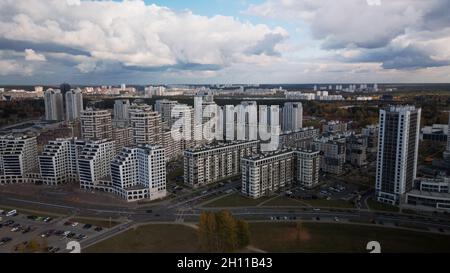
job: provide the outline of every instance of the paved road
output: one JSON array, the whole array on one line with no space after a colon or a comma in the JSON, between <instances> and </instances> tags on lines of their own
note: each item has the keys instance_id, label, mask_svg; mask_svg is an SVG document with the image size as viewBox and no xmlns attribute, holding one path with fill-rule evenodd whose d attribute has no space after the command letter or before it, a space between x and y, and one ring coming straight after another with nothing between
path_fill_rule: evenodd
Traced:
<instances>
[{"instance_id":1,"label":"paved road","mask_svg":"<svg viewBox=\"0 0 450 273\"><path fill-rule=\"evenodd\" d=\"M15 207L30 207L36 210L57 209L64 210L71 214L75 213L79 215L95 215L103 218L114 217L126 217L128 221L107 231L95 235L82 242L82 246L86 247L113 236L137 224L165 222L197 222L202 211L207 210L213 211L223 208L198 208L199 204L203 203L206 199L214 197L239 186L239 181L234 181L223 186L211 189L207 192L203 191L185 194L159 203L137 207L123 207L112 205L102 205L82 204L53 200L46 202L39 200L28 200L14 195L0 196L0 204ZM227 208L236 216L251 221L278 221L269 219L274 216L284 220L285 216L288 220L299 219L316 221L318 217L320 222L336 222L335 217L339 218L339 223L353 223L357 224L373 222L383 226L397 228L416 227L429 232L442 233L439 229L444 229L444 234L450 234L450 218L440 218L433 215L429 217L414 216L398 213L375 212L366 210L363 204L363 209L341 209L335 208L315 210L311 208L304 208L269 207ZM363 196L362 204L368 198L369 194Z\"/></svg>"}]
</instances>

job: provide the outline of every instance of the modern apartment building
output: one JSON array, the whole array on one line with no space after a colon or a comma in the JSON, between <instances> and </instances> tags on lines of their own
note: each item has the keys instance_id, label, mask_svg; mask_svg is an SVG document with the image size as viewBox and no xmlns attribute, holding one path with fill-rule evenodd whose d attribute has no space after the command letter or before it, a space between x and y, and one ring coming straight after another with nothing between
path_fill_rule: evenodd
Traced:
<instances>
[{"instance_id":1,"label":"modern apartment building","mask_svg":"<svg viewBox=\"0 0 450 273\"><path fill-rule=\"evenodd\" d=\"M295 164L295 172L296 182L300 185L307 188L313 188L319 184L320 157L320 152L312 150L298 148L300 149L294 149L294 153L296 161Z\"/></svg>"},{"instance_id":2,"label":"modern apartment building","mask_svg":"<svg viewBox=\"0 0 450 273\"><path fill-rule=\"evenodd\" d=\"M361 167L367 164L367 138L361 135L352 134L346 138L346 162L347 162L356 167Z\"/></svg>"},{"instance_id":3,"label":"modern apartment building","mask_svg":"<svg viewBox=\"0 0 450 273\"><path fill-rule=\"evenodd\" d=\"M173 108L179 103L176 101L169 100L165 99L162 100L156 100L155 105L155 111L159 113L161 115L161 119L164 124L165 124L165 129L171 129L174 120L171 116Z\"/></svg>"},{"instance_id":4,"label":"modern apartment building","mask_svg":"<svg viewBox=\"0 0 450 273\"><path fill-rule=\"evenodd\" d=\"M186 184L192 187L198 187L213 183L226 178L236 176L241 174L241 158L252 154L258 152L259 141L244 141L240 142L226 142L213 145L206 145L202 147L184 151L184 174L185 184Z\"/></svg>"},{"instance_id":5,"label":"modern apartment building","mask_svg":"<svg viewBox=\"0 0 450 273\"><path fill-rule=\"evenodd\" d=\"M363 128L361 133L364 138L365 136L367 143L367 152L372 153L376 153L378 149L377 150L378 144L378 137L379 129L378 125L369 125L364 128Z\"/></svg>"},{"instance_id":6,"label":"modern apartment building","mask_svg":"<svg viewBox=\"0 0 450 273\"><path fill-rule=\"evenodd\" d=\"M421 109L413 106L391 106L384 109L380 110L379 123L380 123L376 175L376 199L380 202L396 205L400 204L405 193L413 188L413 183L416 178L419 139L420 129Z\"/></svg>"},{"instance_id":7,"label":"modern apartment building","mask_svg":"<svg viewBox=\"0 0 450 273\"><path fill-rule=\"evenodd\" d=\"M319 150L321 155L320 164L322 172L338 175L342 174L344 170L344 166L346 158L346 137L341 135L336 135L334 136L324 137L314 140L313 144L314 150Z\"/></svg>"},{"instance_id":8,"label":"modern apartment building","mask_svg":"<svg viewBox=\"0 0 450 273\"><path fill-rule=\"evenodd\" d=\"M65 94L66 108L66 120L71 121L73 121L79 118L80 118L81 113L83 110L83 102L82 91L78 88L79 89L74 89L70 90Z\"/></svg>"},{"instance_id":9,"label":"modern apartment building","mask_svg":"<svg viewBox=\"0 0 450 273\"><path fill-rule=\"evenodd\" d=\"M113 192L130 202L145 199L154 200L166 197L166 178L165 151L163 147L152 145L144 145L136 148L125 148L111 161L111 175Z\"/></svg>"},{"instance_id":10,"label":"modern apartment building","mask_svg":"<svg viewBox=\"0 0 450 273\"><path fill-rule=\"evenodd\" d=\"M296 131L280 134L279 139L279 147L302 148L306 148L310 146L312 142L315 138L319 137L320 134L319 129L316 129L312 127L306 127L300 129Z\"/></svg>"},{"instance_id":11,"label":"modern apartment building","mask_svg":"<svg viewBox=\"0 0 450 273\"><path fill-rule=\"evenodd\" d=\"M37 140L35 136L19 136L7 135L5 136L0 136L0 184L25 183L25 182L36 181L39 175L38 173Z\"/></svg>"},{"instance_id":12,"label":"modern apartment building","mask_svg":"<svg viewBox=\"0 0 450 273\"><path fill-rule=\"evenodd\" d=\"M132 128L127 126L127 123L123 123L114 121L113 123L112 132L113 137L112 138L115 142L116 152L119 153L124 147L128 147L133 145L133 132Z\"/></svg>"},{"instance_id":13,"label":"modern apartment building","mask_svg":"<svg viewBox=\"0 0 450 273\"><path fill-rule=\"evenodd\" d=\"M143 104L138 105L134 104L129 110L130 116L130 124L132 128L133 132L133 144L137 145L144 144L161 144L162 125L161 124L161 116L158 112L153 111L151 106Z\"/></svg>"},{"instance_id":14,"label":"modern apartment building","mask_svg":"<svg viewBox=\"0 0 450 273\"><path fill-rule=\"evenodd\" d=\"M67 139L59 139L52 141L45 145L43 153L39 157L39 165L41 177L44 184L51 185L58 185L75 181L78 177L78 173L77 162L80 149L84 144L84 141L69 138Z\"/></svg>"},{"instance_id":15,"label":"modern apartment building","mask_svg":"<svg viewBox=\"0 0 450 273\"><path fill-rule=\"evenodd\" d=\"M294 180L295 164L295 158L293 150L282 150L277 152L269 153L254 154L249 156L245 156L241 159L242 177L242 194L255 199L265 196L269 196L279 190L292 184Z\"/></svg>"},{"instance_id":16,"label":"modern apartment building","mask_svg":"<svg viewBox=\"0 0 450 273\"><path fill-rule=\"evenodd\" d=\"M92 140L113 139L112 129L112 125L111 114L108 110L97 110L92 108L88 108L82 112L80 117L81 123L81 135L83 139L88 140Z\"/></svg>"},{"instance_id":17,"label":"modern apartment building","mask_svg":"<svg viewBox=\"0 0 450 273\"><path fill-rule=\"evenodd\" d=\"M169 131L165 131L162 135L162 146L165 150L166 157L165 155L165 157L167 161L175 160L183 155L182 141L180 140L175 140L172 135L173 131L167 130Z\"/></svg>"},{"instance_id":18,"label":"modern apartment building","mask_svg":"<svg viewBox=\"0 0 450 273\"><path fill-rule=\"evenodd\" d=\"M63 95L62 95L60 90L51 89L47 89L44 95L45 113L45 119L49 121L60 121L64 120L64 112Z\"/></svg>"},{"instance_id":19,"label":"modern apartment building","mask_svg":"<svg viewBox=\"0 0 450 273\"><path fill-rule=\"evenodd\" d=\"M114 116L114 120L117 121L128 121L129 119L129 112L130 104L129 100L116 100L114 106L114 112L113 110Z\"/></svg>"},{"instance_id":20,"label":"modern apartment building","mask_svg":"<svg viewBox=\"0 0 450 273\"><path fill-rule=\"evenodd\" d=\"M348 128L348 124L344 122L340 121L330 121L323 125L323 134L342 134L346 132Z\"/></svg>"},{"instance_id":21,"label":"modern apartment building","mask_svg":"<svg viewBox=\"0 0 450 273\"><path fill-rule=\"evenodd\" d=\"M27 173L36 171L38 169L37 152L37 138L34 136L19 136L8 135L0 137L0 155L1 159L0 161L1 165L0 170L3 175L9 175L22 176Z\"/></svg>"},{"instance_id":22,"label":"modern apartment building","mask_svg":"<svg viewBox=\"0 0 450 273\"><path fill-rule=\"evenodd\" d=\"M283 132L294 132L300 130L303 126L303 108L302 103L298 102L286 102L282 110L282 124L281 122Z\"/></svg>"},{"instance_id":23,"label":"modern apartment building","mask_svg":"<svg viewBox=\"0 0 450 273\"><path fill-rule=\"evenodd\" d=\"M89 141L82 147L78 159L78 168L80 184L80 189L110 191L111 187L110 168L110 163L115 155L115 144L113 140L102 139L102 140Z\"/></svg>"}]
</instances>

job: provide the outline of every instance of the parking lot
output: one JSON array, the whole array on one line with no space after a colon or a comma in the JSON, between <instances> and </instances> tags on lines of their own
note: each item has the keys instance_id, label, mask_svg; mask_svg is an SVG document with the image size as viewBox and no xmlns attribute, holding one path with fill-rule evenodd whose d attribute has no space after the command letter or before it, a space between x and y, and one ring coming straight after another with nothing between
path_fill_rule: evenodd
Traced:
<instances>
[{"instance_id":1,"label":"parking lot","mask_svg":"<svg viewBox=\"0 0 450 273\"><path fill-rule=\"evenodd\" d=\"M356 186L349 184L345 184L337 182L331 180L327 180L327 181L318 187L311 189L296 185L290 189L284 192L284 195L291 198L302 200L318 199L329 200L341 200L349 202L353 200L359 200L361 193Z\"/></svg>"},{"instance_id":2,"label":"parking lot","mask_svg":"<svg viewBox=\"0 0 450 273\"><path fill-rule=\"evenodd\" d=\"M53 253L66 251L67 242L76 241L80 242L86 239L102 233L106 229L99 227L90 225L89 223L80 223L70 222L68 217L53 218L36 215L15 214L11 215L4 211L0 216L0 253L21 252L49 252Z\"/></svg>"}]
</instances>

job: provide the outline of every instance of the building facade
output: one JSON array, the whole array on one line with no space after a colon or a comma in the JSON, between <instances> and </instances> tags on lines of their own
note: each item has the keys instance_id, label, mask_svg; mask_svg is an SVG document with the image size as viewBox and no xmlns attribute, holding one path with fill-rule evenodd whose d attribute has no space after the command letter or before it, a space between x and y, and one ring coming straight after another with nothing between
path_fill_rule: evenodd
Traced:
<instances>
[{"instance_id":1,"label":"building facade","mask_svg":"<svg viewBox=\"0 0 450 273\"><path fill-rule=\"evenodd\" d=\"M129 112L130 104L129 100L116 100L114 106L114 120L117 121L128 121L129 119Z\"/></svg>"},{"instance_id":2,"label":"building facade","mask_svg":"<svg viewBox=\"0 0 450 273\"><path fill-rule=\"evenodd\" d=\"M60 90L51 89L47 89L44 95L45 113L45 119L49 121L60 121L64 120L64 114L63 95L62 95Z\"/></svg>"},{"instance_id":3,"label":"building facade","mask_svg":"<svg viewBox=\"0 0 450 273\"><path fill-rule=\"evenodd\" d=\"M376 177L376 199L380 202L396 205L400 204L405 193L413 188L413 183L416 177L419 137L420 129L421 109L413 106L391 106L387 108L380 110L380 123L377 162Z\"/></svg>"},{"instance_id":4,"label":"building facade","mask_svg":"<svg viewBox=\"0 0 450 273\"><path fill-rule=\"evenodd\" d=\"M136 148L125 148L111 161L111 175L113 192L130 202L146 199L153 200L166 197L166 177L165 152L163 147L152 145L144 145Z\"/></svg>"},{"instance_id":5,"label":"building facade","mask_svg":"<svg viewBox=\"0 0 450 273\"><path fill-rule=\"evenodd\" d=\"M0 184L9 184L20 183L35 182L39 181L37 144L37 140L35 136L19 136L7 135L5 136L0 136Z\"/></svg>"},{"instance_id":6,"label":"building facade","mask_svg":"<svg viewBox=\"0 0 450 273\"><path fill-rule=\"evenodd\" d=\"M270 195L289 185L293 184L294 178L295 161L294 156L294 152L290 150L281 151L272 153L264 153L245 156L241 159L242 179L242 194L254 199Z\"/></svg>"},{"instance_id":7,"label":"building facade","mask_svg":"<svg viewBox=\"0 0 450 273\"><path fill-rule=\"evenodd\" d=\"M130 122L133 132L133 145L157 144L161 144L162 125L161 124L161 115L158 113L152 110L152 107L148 105L132 105L129 111L130 115Z\"/></svg>"},{"instance_id":8,"label":"building facade","mask_svg":"<svg viewBox=\"0 0 450 273\"><path fill-rule=\"evenodd\" d=\"M303 149L295 149L294 153L296 161L296 180L298 184L304 187L308 188L312 188L316 187L319 183L320 158L320 152L311 150Z\"/></svg>"},{"instance_id":9,"label":"building facade","mask_svg":"<svg viewBox=\"0 0 450 273\"><path fill-rule=\"evenodd\" d=\"M286 102L282 110L282 124L281 122L283 132L294 132L300 130L303 126L303 108L302 103L298 102Z\"/></svg>"},{"instance_id":10,"label":"building facade","mask_svg":"<svg viewBox=\"0 0 450 273\"><path fill-rule=\"evenodd\" d=\"M112 129L112 125L111 114L108 110L96 110L92 108L88 108L82 112L80 117L81 123L81 137L86 140L90 140L113 139Z\"/></svg>"},{"instance_id":11,"label":"building facade","mask_svg":"<svg viewBox=\"0 0 450 273\"><path fill-rule=\"evenodd\" d=\"M78 159L78 168L80 184L80 189L91 190L111 191L111 182L110 176L111 172L110 163L115 155L115 144L113 140L105 140L88 141L81 149Z\"/></svg>"},{"instance_id":12,"label":"building facade","mask_svg":"<svg viewBox=\"0 0 450 273\"><path fill-rule=\"evenodd\" d=\"M71 121L75 120L80 118L81 113L83 110L83 102L82 91L79 89L73 89L68 91L65 95L66 107L66 120Z\"/></svg>"},{"instance_id":13,"label":"building facade","mask_svg":"<svg viewBox=\"0 0 450 273\"><path fill-rule=\"evenodd\" d=\"M344 170L344 166L346 158L346 140L345 136L335 135L337 136L324 137L317 139L313 142L314 150L320 151L321 157L320 162L321 170L326 173L330 173L332 174L339 175L343 174Z\"/></svg>"},{"instance_id":14,"label":"building facade","mask_svg":"<svg viewBox=\"0 0 450 273\"><path fill-rule=\"evenodd\" d=\"M259 141L246 141L242 142L228 142L215 145L205 145L205 146L184 151L184 183L192 187L198 187L213 183L230 177L236 176L241 174L241 167L240 163L243 156L247 156L257 152L259 145Z\"/></svg>"},{"instance_id":15,"label":"building facade","mask_svg":"<svg viewBox=\"0 0 450 273\"><path fill-rule=\"evenodd\" d=\"M44 184L51 185L58 185L75 181L78 177L77 159L78 157L79 149L78 145L85 143L72 139L56 139L58 140L52 141L45 145L43 153L39 157L39 165L41 177Z\"/></svg>"}]
</instances>

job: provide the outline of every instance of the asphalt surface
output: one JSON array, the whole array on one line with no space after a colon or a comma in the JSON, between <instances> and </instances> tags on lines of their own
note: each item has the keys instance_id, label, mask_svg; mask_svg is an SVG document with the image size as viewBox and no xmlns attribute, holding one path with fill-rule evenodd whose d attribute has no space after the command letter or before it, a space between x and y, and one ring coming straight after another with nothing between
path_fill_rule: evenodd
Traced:
<instances>
[{"instance_id":1,"label":"asphalt surface","mask_svg":"<svg viewBox=\"0 0 450 273\"><path fill-rule=\"evenodd\" d=\"M19 208L26 207L43 211L55 209L63 211L69 215L88 216L94 216L104 218L123 218L128 219L125 223L99 233L89 234L91 235L80 243L84 247L91 245L111 237L138 224L151 223L175 222L179 223L188 222L197 222L202 211L214 211L224 208L198 208L200 204L214 197L219 197L227 192L240 186L240 180L235 180L220 187L216 186L207 190L203 189L178 196L172 199L153 204L134 207L123 207L112 205L101 205L83 204L54 200L44 201L34 198L25 198L9 194L0 196L0 205ZM227 208L237 217L251 221L295 221L300 220L322 222L331 222L351 224L368 224L396 228L412 228L423 231L450 235L450 218L446 215L435 215L423 216L398 213L369 211L364 206L365 202L361 202L363 206L361 209L318 208L294 207L290 208L282 207L233 207ZM371 193L363 194L363 200L369 197Z\"/></svg>"}]
</instances>

